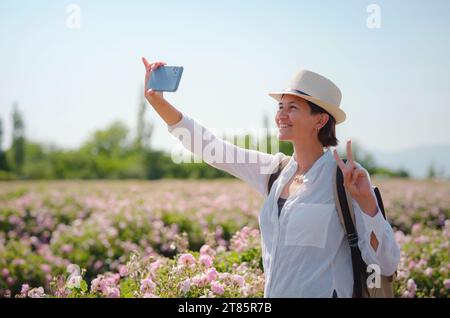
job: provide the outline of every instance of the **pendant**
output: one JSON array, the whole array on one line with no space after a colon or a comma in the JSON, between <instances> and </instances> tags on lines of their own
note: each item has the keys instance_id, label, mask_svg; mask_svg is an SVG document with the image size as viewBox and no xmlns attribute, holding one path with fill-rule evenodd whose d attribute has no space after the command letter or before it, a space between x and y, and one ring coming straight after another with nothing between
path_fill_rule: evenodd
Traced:
<instances>
[{"instance_id":1,"label":"pendant","mask_svg":"<svg viewBox=\"0 0 450 318\"><path fill-rule=\"evenodd\" d=\"M294 178L294 182L299 183L300 183L304 182L305 178L305 176L303 175L296 175Z\"/></svg>"}]
</instances>

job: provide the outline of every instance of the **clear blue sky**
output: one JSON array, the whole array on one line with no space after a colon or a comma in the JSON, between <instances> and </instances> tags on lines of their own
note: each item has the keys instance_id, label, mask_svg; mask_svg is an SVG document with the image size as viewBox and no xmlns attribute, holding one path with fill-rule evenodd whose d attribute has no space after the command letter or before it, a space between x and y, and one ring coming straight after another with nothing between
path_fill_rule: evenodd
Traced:
<instances>
[{"instance_id":1,"label":"clear blue sky","mask_svg":"<svg viewBox=\"0 0 450 318\"><path fill-rule=\"evenodd\" d=\"M103 128L115 120L122 120L131 127L135 127L137 108L144 72L140 57L165 60L169 65L183 65L185 69L178 92L166 94L168 100L181 110L211 128L260 127L264 113L273 118L277 105L266 93L283 88L291 77L302 67L330 77L343 91L342 105L349 119L336 130L342 145L350 137L370 150L400 150L416 146L450 143L450 43L450 1L355 1L119 1L24 1L1 0L0 5L0 114L6 130L3 148L9 147L10 141L12 103L16 100L26 119L28 137L40 141L52 142L63 147L77 147L96 129ZM152 108L146 116L157 124L152 143L154 147L168 150L176 143ZM77 3L81 9L81 29L71 29L66 26L67 5ZM381 29L367 28L367 6L372 3L379 4L381 11Z\"/></svg>"}]
</instances>

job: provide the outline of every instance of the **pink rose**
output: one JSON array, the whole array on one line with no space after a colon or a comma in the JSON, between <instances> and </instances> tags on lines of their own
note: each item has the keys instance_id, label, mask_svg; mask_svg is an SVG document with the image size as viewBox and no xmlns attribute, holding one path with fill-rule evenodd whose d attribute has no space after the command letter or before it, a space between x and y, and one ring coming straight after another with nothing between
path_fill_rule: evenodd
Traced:
<instances>
[{"instance_id":1,"label":"pink rose","mask_svg":"<svg viewBox=\"0 0 450 318\"><path fill-rule=\"evenodd\" d=\"M120 298L120 292L118 288L114 287L108 287L107 290L107 294L106 292L107 296L105 297L110 298Z\"/></svg>"},{"instance_id":2,"label":"pink rose","mask_svg":"<svg viewBox=\"0 0 450 318\"><path fill-rule=\"evenodd\" d=\"M413 279L409 279L407 282L407 290L412 294L414 294L417 288L417 287Z\"/></svg>"},{"instance_id":3,"label":"pink rose","mask_svg":"<svg viewBox=\"0 0 450 318\"><path fill-rule=\"evenodd\" d=\"M121 265L119 269L119 275L122 277L124 277L128 275L128 270L126 266L122 265Z\"/></svg>"},{"instance_id":4,"label":"pink rose","mask_svg":"<svg viewBox=\"0 0 450 318\"><path fill-rule=\"evenodd\" d=\"M207 276L204 274L200 275L197 275L192 278L192 283L194 286L203 287L207 285L209 281Z\"/></svg>"},{"instance_id":5,"label":"pink rose","mask_svg":"<svg viewBox=\"0 0 450 318\"><path fill-rule=\"evenodd\" d=\"M189 253L185 253L187 254L182 254L179 258L178 263L179 265L190 266L195 264L195 259L193 255Z\"/></svg>"},{"instance_id":6,"label":"pink rose","mask_svg":"<svg viewBox=\"0 0 450 318\"><path fill-rule=\"evenodd\" d=\"M187 279L182 283L181 284L180 289L183 294L186 294L190 289L191 283L189 278Z\"/></svg>"},{"instance_id":7,"label":"pink rose","mask_svg":"<svg viewBox=\"0 0 450 318\"><path fill-rule=\"evenodd\" d=\"M8 277L9 275L9 270L7 268L3 268L2 270L2 274L4 277Z\"/></svg>"},{"instance_id":8,"label":"pink rose","mask_svg":"<svg viewBox=\"0 0 450 318\"><path fill-rule=\"evenodd\" d=\"M44 295L44 291L43 287L38 287L40 288L35 288L31 289L28 293L28 297L33 298L43 298L45 294Z\"/></svg>"},{"instance_id":9,"label":"pink rose","mask_svg":"<svg viewBox=\"0 0 450 318\"><path fill-rule=\"evenodd\" d=\"M102 278L101 277L97 277L91 281L91 292L97 292L101 291L102 287L101 289Z\"/></svg>"},{"instance_id":10,"label":"pink rose","mask_svg":"<svg viewBox=\"0 0 450 318\"><path fill-rule=\"evenodd\" d=\"M233 282L237 284L239 287L243 287L245 283L245 282L244 278L240 275L236 274L235 273L232 277Z\"/></svg>"},{"instance_id":11,"label":"pink rose","mask_svg":"<svg viewBox=\"0 0 450 318\"><path fill-rule=\"evenodd\" d=\"M445 279L444 281L444 285L446 289L450 289L450 279Z\"/></svg>"},{"instance_id":12,"label":"pink rose","mask_svg":"<svg viewBox=\"0 0 450 318\"><path fill-rule=\"evenodd\" d=\"M206 244L204 245L200 248L200 254L202 255L209 254L210 246Z\"/></svg>"},{"instance_id":13,"label":"pink rose","mask_svg":"<svg viewBox=\"0 0 450 318\"><path fill-rule=\"evenodd\" d=\"M419 223L415 223L412 227L411 231L413 234L417 233L422 229L422 225Z\"/></svg>"},{"instance_id":14,"label":"pink rose","mask_svg":"<svg viewBox=\"0 0 450 318\"><path fill-rule=\"evenodd\" d=\"M216 279L218 275L218 274L215 268L210 268L207 272L207 278L209 282L210 280L210 282Z\"/></svg>"},{"instance_id":15,"label":"pink rose","mask_svg":"<svg viewBox=\"0 0 450 318\"><path fill-rule=\"evenodd\" d=\"M48 273L52 272L51 271L51 266L47 264L41 264L41 266L40 266L43 272Z\"/></svg>"},{"instance_id":16,"label":"pink rose","mask_svg":"<svg viewBox=\"0 0 450 318\"><path fill-rule=\"evenodd\" d=\"M154 290L156 286L156 284L149 278L145 278L147 279L141 280L141 285L140 289L142 293L152 293Z\"/></svg>"},{"instance_id":17,"label":"pink rose","mask_svg":"<svg viewBox=\"0 0 450 318\"><path fill-rule=\"evenodd\" d=\"M209 268L209 266L210 268L213 262L212 258L208 255L201 255L200 258L200 262L205 266Z\"/></svg>"},{"instance_id":18,"label":"pink rose","mask_svg":"<svg viewBox=\"0 0 450 318\"><path fill-rule=\"evenodd\" d=\"M30 288L28 284L23 284L21 290L20 294L22 295L20 296L26 297L28 292Z\"/></svg>"},{"instance_id":19,"label":"pink rose","mask_svg":"<svg viewBox=\"0 0 450 318\"><path fill-rule=\"evenodd\" d=\"M211 282L211 289L213 292L214 293L218 295L222 295L224 292L224 286L220 283L216 281L212 281L214 282Z\"/></svg>"},{"instance_id":20,"label":"pink rose","mask_svg":"<svg viewBox=\"0 0 450 318\"><path fill-rule=\"evenodd\" d=\"M150 265L151 269L151 273L153 274L162 266L163 262L161 260L157 260L153 262Z\"/></svg>"}]
</instances>

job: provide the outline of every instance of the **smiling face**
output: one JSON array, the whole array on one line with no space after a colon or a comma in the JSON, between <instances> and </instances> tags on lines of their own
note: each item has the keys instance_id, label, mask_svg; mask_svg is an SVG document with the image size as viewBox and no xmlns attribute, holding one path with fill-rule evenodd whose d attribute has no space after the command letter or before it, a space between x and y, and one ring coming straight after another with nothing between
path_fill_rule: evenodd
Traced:
<instances>
[{"instance_id":1,"label":"smiling face","mask_svg":"<svg viewBox=\"0 0 450 318\"><path fill-rule=\"evenodd\" d=\"M275 119L278 129L278 137L280 141L285 141L306 140L309 138L315 138L317 141L318 127L323 127L327 121L328 115L323 113L321 114L311 114L310 107L306 101L302 98L297 96L284 94L281 99L278 105L278 110L276 114Z\"/></svg>"}]
</instances>

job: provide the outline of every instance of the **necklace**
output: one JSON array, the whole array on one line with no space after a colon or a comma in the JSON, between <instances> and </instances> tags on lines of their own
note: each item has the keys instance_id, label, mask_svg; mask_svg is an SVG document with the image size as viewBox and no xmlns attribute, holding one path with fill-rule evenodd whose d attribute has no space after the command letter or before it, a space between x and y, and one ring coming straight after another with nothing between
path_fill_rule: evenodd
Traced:
<instances>
[{"instance_id":1,"label":"necklace","mask_svg":"<svg viewBox=\"0 0 450 318\"><path fill-rule=\"evenodd\" d=\"M301 175L295 175L294 179L293 180L294 182L299 183L303 183L305 179L305 177L302 173Z\"/></svg>"}]
</instances>

